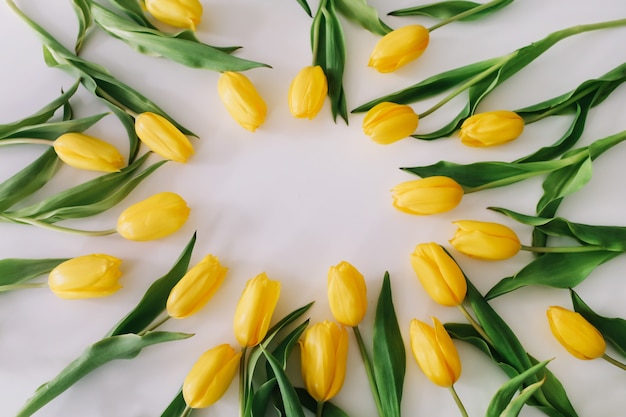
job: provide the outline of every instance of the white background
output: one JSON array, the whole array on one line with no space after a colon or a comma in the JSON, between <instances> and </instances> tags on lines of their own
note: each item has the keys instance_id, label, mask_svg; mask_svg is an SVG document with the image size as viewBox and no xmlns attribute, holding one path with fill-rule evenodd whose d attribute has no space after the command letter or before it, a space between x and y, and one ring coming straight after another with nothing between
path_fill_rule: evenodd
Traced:
<instances>
[{"instance_id":1,"label":"white background","mask_svg":"<svg viewBox=\"0 0 626 417\"><path fill-rule=\"evenodd\" d=\"M0 416L12 416L39 385L55 376L62 368L103 335L136 304L151 282L167 272L195 231L199 234L191 264L211 252L230 268L223 287L199 315L180 321L170 320L162 329L197 333L193 338L147 348L135 360L111 362L88 376L38 412L36 416L157 417L174 396L188 370L203 351L220 343L236 344L231 328L234 308L246 280L263 271L283 284L276 318L312 300L317 302L309 314L314 321L331 318L326 298L327 268L346 259L366 276L371 309L360 329L369 341L375 304L384 271L390 272L400 326L408 343L408 321L436 316L443 321L464 321L458 310L439 306L426 296L409 265L409 255L417 243L434 241L448 246L457 219L474 219L507 223L529 244L530 230L484 208L498 205L531 215L541 192L541 178L504 188L467 195L455 210L435 216L417 217L398 212L392 207L390 189L397 183L416 178L397 168L429 164L444 159L463 163L481 160L513 160L559 138L570 122L570 117L553 117L528 126L518 141L492 149L465 148L456 137L430 142L407 139L389 146L376 145L361 132L362 114L351 115L349 126L331 121L329 101L315 120L296 120L289 114L286 97L290 80L300 68L311 63L309 32L311 20L295 1L204 1L205 14L197 35L208 44L244 46L236 55L270 64L273 68L247 71L269 107L267 122L254 134L243 129L230 118L216 94L217 73L186 68L165 60L140 55L126 45L95 30L84 46L84 57L107 67L112 74L148 96L200 137L192 140L197 153L186 166L169 162L152 175L118 206L99 216L63 224L86 229L108 229L125 207L160 191L175 191L185 198L192 210L188 223L176 234L156 242L129 242L116 235L96 238L65 235L21 225L0 224L0 258L71 257L100 251L123 258L123 289L109 298L74 301L60 300L46 289L31 289L0 295ZM349 109L447 69L508 53L564 27L624 17L626 6L622 0L520 0L486 19L469 23L453 23L432 33L430 46L419 60L392 74L380 74L367 66L368 55L379 38L343 19L348 51L345 84ZM603 361L580 361L570 356L552 337L544 314L548 305L572 307L566 290L532 287L503 296L491 302L532 354L539 359L555 358L549 367L563 383L580 416L618 416L626 407L623 372ZM626 28L582 34L562 41L490 95L478 110L517 109L569 91L586 79L598 77L624 61ZM4 5L0 3L0 123L9 123L34 113L75 82L67 74L44 66L38 36ZM623 159L626 152L619 146L596 160L593 180L582 191L566 199L559 214L573 221L595 224L624 225ZM506 379L499 369L471 346L457 342L464 368L456 387L471 416L482 416L492 395ZM625 259L620 257L599 268L575 290L601 315L626 318L624 276ZM428 382L410 355L407 342L407 370L403 406L404 415L438 417L459 415L448 391ZM352 416L373 417L376 413L355 342L351 339L347 381L335 402ZM73 45L77 24L69 1L19 2L19 6L67 46ZM625 90L623 86L592 112L580 145L626 129ZM532 259L526 252L503 262L476 262L453 251L462 268L483 293L501 278L513 274ZM39 146L13 146L0 150L0 180L7 178L43 152ZM96 175L64 166L51 183L27 201L32 202ZM411 23L434 24L430 19L384 17L391 10L416 5L416 0L370 0L392 28ZM108 116L88 132L127 149L125 134L114 116ZM237 383L212 409L195 412L199 416L237 415ZM82 88L72 102L78 118L107 110ZM429 132L448 120L462 103L457 101L421 121L418 131ZM418 113L429 107L435 99L412 105ZM522 416L543 416L538 410L524 408ZM291 373L298 378L298 361L295 354Z\"/></svg>"}]
</instances>

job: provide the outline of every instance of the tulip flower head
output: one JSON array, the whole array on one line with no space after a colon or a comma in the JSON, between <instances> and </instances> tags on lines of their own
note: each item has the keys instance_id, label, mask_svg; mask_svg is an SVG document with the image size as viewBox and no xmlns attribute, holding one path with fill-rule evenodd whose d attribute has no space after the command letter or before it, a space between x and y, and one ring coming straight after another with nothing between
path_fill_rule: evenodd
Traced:
<instances>
[{"instance_id":1,"label":"tulip flower head","mask_svg":"<svg viewBox=\"0 0 626 417\"><path fill-rule=\"evenodd\" d=\"M237 372L239 361L241 356L241 352L236 352L229 344L223 344L206 351L196 362L184 380L182 390L183 397L188 407L193 408L203 408L208 407L216 402L222 397L229 387Z\"/></svg>"},{"instance_id":2,"label":"tulip flower head","mask_svg":"<svg viewBox=\"0 0 626 417\"><path fill-rule=\"evenodd\" d=\"M54 294L61 298L68 299L75 299L104 297L113 294L122 287L117 283L122 274L119 268L121 264L121 260L113 256L102 254L92 254L78 257L68 260L60 264L49 273L48 280L48 285Z\"/></svg>"},{"instance_id":3,"label":"tulip flower head","mask_svg":"<svg viewBox=\"0 0 626 417\"><path fill-rule=\"evenodd\" d=\"M166 307L169 316L175 318L186 318L198 312L212 298L223 282L227 272L228 268L222 266L217 257L209 254L205 257L185 274L172 289L167 300Z\"/></svg>"},{"instance_id":4,"label":"tulip flower head","mask_svg":"<svg viewBox=\"0 0 626 417\"><path fill-rule=\"evenodd\" d=\"M280 282L269 279L265 273L261 273L248 281L237 305L234 317L234 331L237 340L242 347L256 346L264 339L268 331L272 316L278 301L280 294Z\"/></svg>"},{"instance_id":5,"label":"tulip flower head","mask_svg":"<svg viewBox=\"0 0 626 417\"><path fill-rule=\"evenodd\" d=\"M194 31L201 20L203 12L202 3L198 0L144 0L145 7L152 16L159 21L174 27L190 29Z\"/></svg>"},{"instance_id":6,"label":"tulip flower head","mask_svg":"<svg viewBox=\"0 0 626 417\"><path fill-rule=\"evenodd\" d=\"M117 227L117 231L120 235L129 240L140 241L146 241L160 239L172 234L181 228L187 220L190 213L190 209L182 198L178 194L170 192L162 192L152 196L129 207L122 212L118 218Z\"/></svg>"},{"instance_id":7,"label":"tulip flower head","mask_svg":"<svg viewBox=\"0 0 626 417\"><path fill-rule=\"evenodd\" d=\"M478 147L485 147L498 145L512 141L522 134L524 127L524 119L515 112L502 110L503 111L493 111L476 114L468 118L462 123L459 134L462 143L469 146Z\"/></svg>"},{"instance_id":8,"label":"tulip flower head","mask_svg":"<svg viewBox=\"0 0 626 417\"><path fill-rule=\"evenodd\" d=\"M372 67L382 73L392 72L421 56L428 46L429 42L429 30L423 26L419 25L408 25L392 31L380 39L373 50L370 56L368 66Z\"/></svg>"},{"instance_id":9,"label":"tulip flower head","mask_svg":"<svg viewBox=\"0 0 626 417\"><path fill-rule=\"evenodd\" d=\"M218 81L218 93L227 110L233 119L243 127L248 130L253 132L264 123L266 117L267 109L266 104L250 80L244 75L238 72L224 71L221 75Z\"/></svg>"},{"instance_id":10,"label":"tulip flower head","mask_svg":"<svg viewBox=\"0 0 626 417\"><path fill-rule=\"evenodd\" d=\"M297 118L304 118L313 119L318 114L322 107L328 91L328 85L326 76L321 67L319 65L303 67L292 81L289 89L288 98L289 109L292 115Z\"/></svg>"},{"instance_id":11,"label":"tulip flower head","mask_svg":"<svg viewBox=\"0 0 626 417\"><path fill-rule=\"evenodd\" d=\"M471 257L484 260L500 260L507 259L517 254L521 248L521 244L519 239L515 232L507 226L497 223L465 220L453 222L458 228L453 238L449 242L460 252Z\"/></svg>"},{"instance_id":12,"label":"tulip flower head","mask_svg":"<svg viewBox=\"0 0 626 417\"><path fill-rule=\"evenodd\" d=\"M461 362L456 348L450 336L439 320L433 317L434 327L416 319L413 319L410 324L410 339L412 352L415 359L419 366L427 377L434 383L439 386L449 388L457 381L461 374Z\"/></svg>"},{"instance_id":13,"label":"tulip flower head","mask_svg":"<svg viewBox=\"0 0 626 417\"><path fill-rule=\"evenodd\" d=\"M414 133L417 128L419 121L419 117L410 106L388 102L383 102L376 105L369 110L364 118L362 126L364 133L377 143L386 145L396 142L409 136Z\"/></svg>"},{"instance_id":14,"label":"tulip flower head","mask_svg":"<svg viewBox=\"0 0 626 417\"><path fill-rule=\"evenodd\" d=\"M299 343L301 351L301 369L304 385L308 393L319 402L327 401L334 397L341 389L344 382L346 371L348 348L348 334L346 328L328 320L313 325L308 328Z\"/></svg>"},{"instance_id":15,"label":"tulip flower head","mask_svg":"<svg viewBox=\"0 0 626 417\"><path fill-rule=\"evenodd\" d=\"M463 188L454 180L448 177L442 176L433 176L425 178L404 182L396 186L392 189L393 195L393 203L394 207L403 212L416 215L431 215L449 211L456 207L460 202L464 193Z\"/></svg>"},{"instance_id":16,"label":"tulip flower head","mask_svg":"<svg viewBox=\"0 0 626 417\"><path fill-rule=\"evenodd\" d=\"M420 282L430 297L438 303L444 306L459 306L463 301L467 292L467 285L464 274L458 265L442 247L435 243L425 243L417 245L414 251L411 255L411 264Z\"/></svg>"},{"instance_id":17,"label":"tulip flower head","mask_svg":"<svg viewBox=\"0 0 626 417\"><path fill-rule=\"evenodd\" d=\"M552 333L562 346L571 354L577 358L584 360L589 360L598 358L604 355L606 348L606 343L601 333L579 313L557 306L550 306L547 311L547 316Z\"/></svg>"},{"instance_id":18,"label":"tulip flower head","mask_svg":"<svg viewBox=\"0 0 626 417\"><path fill-rule=\"evenodd\" d=\"M54 149L60 159L68 165L80 169L104 172L118 172L125 166L124 159L120 152L112 145L107 142L85 134L77 132L71 132L59 136L53 143Z\"/></svg>"},{"instance_id":19,"label":"tulip flower head","mask_svg":"<svg viewBox=\"0 0 626 417\"><path fill-rule=\"evenodd\" d=\"M188 138L173 124L166 118L158 114L150 112L145 112L138 115L135 120L135 131L140 140L151 150L165 159L181 163L186 163L190 157L195 153L192 145Z\"/></svg>"},{"instance_id":20,"label":"tulip flower head","mask_svg":"<svg viewBox=\"0 0 626 417\"><path fill-rule=\"evenodd\" d=\"M353 265L345 261L341 261L338 265L329 268L327 290L330 309L335 319L340 323L346 326L353 327L357 326L363 319L367 310L367 291L364 277Z\"/></svg>"}]
</instances>

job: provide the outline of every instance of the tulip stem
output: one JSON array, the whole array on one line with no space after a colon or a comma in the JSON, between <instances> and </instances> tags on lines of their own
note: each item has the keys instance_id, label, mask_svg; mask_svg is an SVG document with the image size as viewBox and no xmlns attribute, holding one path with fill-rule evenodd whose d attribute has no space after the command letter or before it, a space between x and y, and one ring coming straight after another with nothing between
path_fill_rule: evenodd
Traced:
<instances>
[{"instance_id":1,"label":"tulip stem","mask_svg":"<svg viewBox=\"0 0 626 417\"><path fill-rule=\"evenodd\" d=\"M598 246L584 246L562 247L538 247L521 245L521 250L532 252L551 253L573 253L586 252L603 251L608 249Z\"/></svg>"},{"instance_id":2,"label":"tulip stem","mask_svg":"<svg viewBox=\"0 0 626 417\"><path fill-rule=\"evenodd\" d=\"M372 363L360 331L357 325L352 328L354 332L362 359L365 367L366 372L370 386L379 415L382 417L384 414L382 408L381 402L377 385L373 371Z\"/></svg>"},{"instance_id":3,"label":"tulip stem","mask_svg":"<svg viewBox=\"0 0 626 417\"><path fill-rule=\"evenodd\" d=\"M322 413L324 405L324 401L317 401L316 408L316 417L322 417Z\"/></svg>"},{"instance_id":4,"label":"tulip stem","mask_svg":"<svg viewBox=\"0 0 626 417\"><path fill-rule=\"evenodd\" d=\"M170 317L169 315L165 315L165 316L153 323L148 327L139 333L137 334L140 336L144 335L147 333L155 330L171 318Z\"/></svg>"},{"instance_id":5,"label":"tulip stem","mask_svg":"<svg viewBox=\"0 0 626 417\"><path fill-rule=\"evenodd\" d=\"M621 369L626 371L626 364L615 359L605 353L601 358L614 365Z\"/></svg>"},{"instance_id":6,"label":"tulip stem","mask_svg":"<svg viewBox=\"0 0 626 417\"><path fill-rule=\"evenodd\" d=\"M463 417L468 417L468 414L462 402L455 389L453 385L449 386L449 390L453 397Z\"/></svg>"},{"instance_id":7,"label":"tulip stem","mask_svg":"<svg viewBox=\"0 0 626 417\"><path fill-rule=\"evenodd\" d=\"M506 0L492 0L492 1L485 3L481 5L465 11L466 12L459 13L432 26L427 29L431 32L437 29L450 23L470 16L485 9L489 8L498 4Z\"/></svg>"},{"instance_id":8,"label":"tulip stem","mask_svg":"<svg viewBox=\"0 0 626 417\"><path fill-rule=\"evenodd\" d=\"M4 213L0 213L0 221L5 220L14 223L23 223L50 230L86 236L101 236L110 235L116 233L116 229L101 230L91 231L71 228L65 227L26 217L17 217Z\"/></svg>"},{"instance_id":9,"label":"tulip stem","mask_svg":"<svg viewBox=\"0 0 626 417\"><path fill-rule=\"evenodd\" d=\"M42 145L53 146L54 141L46 139L24 138L20 138L16 139L5 139L0 141L0 146L5 146L19 144L38 144Z\"/></svg>"},{"instance_id":10,"label":"tulip stem","mask_svg":"<svg viewBox=\"0 0 626 417\"><path fill-rule=\"evenodd\" d=\"M31 288L43 288L48 286L48 284L46 283L31 283L29 284L14 284L4 285L0 286L0 292L6 292L14 290L24 289Z\"/></svg>"},{"instance_id":11,"label":"tulip stem","mask_svg":"<svg viewBox=\"0 0 626 417\"><path fill-rule=\"evenodd\" d=\"M475 330L476 330L485 341L492 346L494 346L494 344L490 337L486 333L480 324L474 319L463 305L459 303L458 307L464 316Z\"/></svg>"},{"instance_id":12,"label":"tulip stem","mask_svg":"<svg viewBox=\"0 0 626 417\"><path fill-rule=\"evenodd\" d=\"M180 417L188 417L191 413L193 410L193 408L192 408L187 405L186 405L184 410L183 411L180 415Z\"/></svg>"},{"instance_id":13,"label":"tulip stem","mask_svg":"<svg viewBox=\"0 0 626 417\"><path fill-rule=\"evenodd\" d=\"M550 108L544 112L536 115L532 117L525 118L524 120L525 124L530 124L543 119L554 114L578 101L581 98L585 97L589 92L593 90L593 87L589 87L584 89L577 94L571 97L555 106Z\"/></svg>"},{"instance_id":14,"label":"tulip stem","mask_svg":"<svg viewBox=\"0 0 626 417\"><path fill-rule=\"evenodd\" d=\"M135 118L139 115L137 113L121 103L101 88L100 87L96 87L96 91L95 89L96 94L103 98L107 101L123 110L125 112L132 117Z\"/></svg>"},{"instance_id":15,"label":"tulip stem","mask_svg":"<svg viewBox=\"0 0 626 417\"><path fill-rule=\"evenodd\" d=\"M247 407L248 395L247 372L247 347L242 347L242 353L240 358L239 373L239 391L240 413L240 417L244 417Z\"/></svg>"}]
</instances>

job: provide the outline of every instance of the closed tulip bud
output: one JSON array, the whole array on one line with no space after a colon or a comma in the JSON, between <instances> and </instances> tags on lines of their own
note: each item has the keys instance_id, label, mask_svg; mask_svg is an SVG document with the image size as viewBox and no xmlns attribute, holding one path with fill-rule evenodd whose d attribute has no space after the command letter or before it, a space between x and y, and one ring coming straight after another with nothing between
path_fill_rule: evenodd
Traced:
<instances>
[{"instance_id":1,"label":"closed tulip bud","mask_svg":"<svg viewBox=\"0 0 626 417\"><path fill-rule=\"evenodd\" d=\"M333 322L326 321L310 326L305 333L303 338L299 343L301 351L301 371L305 388L312 397L319 402L327 401L335 396L343 386L346 371L348 348L348 334L344 326L339 326Z\"/></svg>"},{"instance_id":2,"label":"closed tulip bud","mask_svg":"<svg viewBox=\"0 0 626 417\"><path fill-rule=\"evenodd\" d=\"M507 226L497 223L465 220L453 222L458 228L453 238L450 242L456 250L468 256L479 259L486 260L501 260L509 258L517 254L521 248L521 244L519 239L515 232Z\"/></svg>"},{"instance_id":3,"label":"closed tulip bud","mask_svg":"<svg viewBox=\"0 0 626 417\"><path fill-rule=\"evenodd\" d=\"M459 266L441 246L435 243L425 243L417 245L414 251L411 255L411 264L419 280L426 291L431 298L438 303L444 306L459 306L463 301L467 292L467 284L463 273Z\"/></svg>"},{"instance_id":4,"label":"closed tulip bud","mask_svg":"<svg viewBox=\"0 0 626 417\"><path fill-rule=\"evenodd\" d=\"M418 215L431 215L449 211L456 207L460 202L464 194L463 188L454 180L448 177L442 176L433 176L425 178L404 182L396 186L392 189L393 195L393 203L394 207L403 212Z\"/></svg>"},{"instance_id":5,"label":"closed tulip bud","mask_svg":"<svg viewBox=\"0 0 626 417\"><path fill-rule=\"evenodd\" d=\"M180 229L189 217L190 209L182 198L177 194L170 192L162 192L152 196L129 207L119 215L117 225L117 231L120 235L129 240L140 241L146 241L159 239L170 235Z\"/></svg>"},{"instance_id":6,"label":"closed tulip bud","mask_svg":"<svg viewBox=\"0 0 626 417\"><path fill-rule=\"evenodd\" d=\"M237 72L225 71L221 75L218 81L218 93L227 110L233 119L243 127L248 130L253 132L264 123L266 117L267 109L266 104L250 80L244 75Z\"/></svg>"},{"instance_id":7,"label":"closed tulip bud","mask_svg":"<svg viewBox=\"0 0 626 417\"><path fill-rule=\"evenodd\" d=\"M179 28L185 28L195 31L202 18L203 8L199 0L145 0L145 6L148 11L154 18L163 23Z\"/></svg>"},{"instance_id":8,"label":"closed tulip bud","mask_svg":"<svg viewBox=\"0 0 626 417\"><path fill-rule=\"evenodd\" d=\"M329 268L327 290L330 309L335 319L340 323L346 326L353 327L357 326L364 318L367 308L367 291L365 281L363 275L352 265L346 261L342 261L337 265Z\"/></svg>"},{"instance_id":9,"label":"closed tulip bud","mask_svg":"<svg viewBox=\"0 0 626 417\"><path fill-rule=\"evenodd\" d=\"M462 143L469 146L479 147L483 147L499 145L513 140L520 136L524 128L524 119L516 113L511 111L492 111L476 114L468 118L462 123L459 134Z\"/></svg>"},{"instance_id":10,"label":"closed tulip bud","mask_svg":"<svg viewBox=\"0 0 626 417\"><path fill-rule=\"evenodd\" d=\"M144 112L137 116L135 122L135 131L140 140L151 150L163 158L169 160L181 163L186 163L190 157L195 153L192 145L188 138L174 125L164 117L158 114L150 112Z\"/></svg>"},{"instance_id":11,"label":"closed tulip bud","mask_svg":"<svg viewBox=\"0 0 626 417\"><path fill-rule=\"evenodd\" d=\"M419 122L419 117L410 106L398 104L390 102L382 102L370 109L365 116L363 122L362 126L364 133L377 143L386 145L396 142L409 136L416 130Z\"/></svg>"},{"instance_id":12,"label":"closed tulip bud","mask_svg":"<svg viewBox=\"0 0 626 417\"><path fill-rule=\"evenodd\" d=\"M547 316L550 328L554 336L565 349L576 358L587 360L595 359L604 355L606 348L606 343L601 333L579 313L557 306L550 306L547 311Z\"/></svg>"},{"instance_id":13,"label":"closed tulip bud","mask_svg":"<svg viewBox=\"0 0 626 417\"><path fill-rule=\"evenodd\" d=\"M178 282L171 291L167 300L166 307L169 316L175 318L186 318L196 313L210 300L221 285L226 275L228 268L221 266L218 258L212 255L207 255L202 261L189 270Z\"/></svg>"},{"instance_id":14,"label":"closed tulip bud","mask_svg":"<svg viewBox=\"0 0 626 417\"><path fill-rule=\"evenodd\" d=\"M318 114L322 107L328 91L328 87L326 75L320 66L306 66L296 76L291 83L288 95L288 102L290 111L293 116L297 118L304 118L313 119Z\"/></svg>"},{"instance_id":15,"label":"closed tulip bud","mask_svg":"<svg viewBox=\"0 0 626 417\"><path fill-rule=\"evenodd\" d=\"M121 288L118 281L122 274L119 268L121 264L121 260L113 256L102 254L93 254L78 257L68 260L60 264L49 273L48 280L48 286L58 297L66 299L74 299L104 297L112 294Z\"/></svg>"},{"instance_id":16,"label":"closed tulip bud","mask_svg":"<svg viewBox=\"0 0 626 417\"><path fill-rule=\"evenodd\" d=\"M278 301L280 294L280 282L269 279L265 273L261 273L248 281L236 308L234 319L234 331L237 340L242 347L248 347L257 345L264 339L268 331L272 316Z\"/></svg>"},{"instance_id":17,"label":"closed tulip bud","mask_svg":"<svg viewBox=\"0 0 626 417\"><path fill-rule=\"evenodd\" d=\"M71 166L80 169L104 172L119 172L124 165L124 158L116 148L107 142L85 134L76 132L62 134L53 142L53 146L58 156L62 161Z\"/></svg>"},{"instance_id":18,"label":"closed tulip bud","mask_svg":"<svg viewBox=\"0 0 626 417\"><path fill-rule=\"evenodd\" d=\"M434 383L439 386L449 388L457 381L461 374L461 362L456 348L450 336L439 320L433 317L434 327L427 324L416 319L412 320L410 326L410 336L411 348L415 359L425 375Z\"/></svg>"},{"instance_id":19,"label":"closed tulip bud","mask_svg":"<svg viewBox=\"0 0 626 417\"><path fill-rule=\"evenodd\" d=\"M216 402L222 397L229 387L236 374L241 356L241 352L236 352L229 344L222 344L208 350L200 356L184 380L182 390L183 397L189 408L203 408L208 407Z\"/></svg>"},{"instance_id":20,"label":"closed tulip bud","mask_svg":"<svg viewBox=\"0 0 626 417\"><path fill-rule=\"evenodd\" d=\"M429 30L423 26L419 25L408 25L392 31L379 40L370 56L368 66L372 67L382 73L392 72L404 65L416 59L421 56L428 46L429 42Z\"/></svg>"}]
</instances>

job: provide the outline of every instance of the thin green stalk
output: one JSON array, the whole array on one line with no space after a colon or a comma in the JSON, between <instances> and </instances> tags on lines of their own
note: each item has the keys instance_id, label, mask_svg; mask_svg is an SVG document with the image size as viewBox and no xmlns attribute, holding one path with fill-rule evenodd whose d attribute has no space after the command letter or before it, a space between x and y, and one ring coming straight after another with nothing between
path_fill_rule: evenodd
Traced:
<instances>
[{"instance_id":1,"label":"thin green stalk","mask_svg":"<svg viewBox=\"0 0 626 417\"><path fill-rule=\"evenodd\" d=\"M169 315L165 315L165 316L156 321L148 327L137 334L140 336L142 336L149 332L156 330L159 327L166 322L171 318Z\"/></svg>"},{"instance_id":2,"label":"thin green stalk","mask_svg":"<svg viewBox=\"0 0 626 417\"><path fill-rule=\"evenodd\" d=\"M481 336L484 340L492 346L495 346L494 343L477 321L472 317L463 304L459 304L458 307L464 316L472 326Z\"/></svg>"},{"instance_id":3,"label":"thin green stalk","mask_svg":"<svg viewBox=\"0 0 626 417\"><path fill-rule=\"evenodd\" d=\"M181 416L179 417L186 417L190 416L192 411L193 411L193 408L192 408L187 405L186 404L185 408L181 414Z\"/></svg>"},{"instance_id":4,"label":"thin green stalk","mask_svg":"<svg viewBox=\"0 0 626 417\"><path fill-rule=\"evenodd\" d=\"M598 246L584 246L562 247L541 247L529 246L521 245L521 250L532 252L543 253L578 253L585 252L604 251L608 249Z\"/></svg>"},{"instance_id":5,"label":"thin green stalk","mask_svg":"<svg viewBox=\"0 0 626 417\"><path fill-rule=\"evenodd\" d=\"M619 361L611 357L605 353L601 358L614 365L621 369L626 371L626 364Z\"/></svg>"},{"instance_id":6,"label":"thin green stalk","mask_svg":"<svg viewBox=\"0 0 626 417\"><path fill-rule=\"evenodd\" d=\"M313 20L312 27L311 39L312 43L312 59L313 65L315 65L316 59L319 49L319 29L320 25L318 23L321 17L319 17L323 14L323 10L326 6L327 0L321 0L317 11L315 16Z\"/></svg>"},{"instance_id":7,"label":"thin green stalk","mask_svg":"<svg viewBox=\"0 0 626 417\"><path fill-rule=\"evenodd\" d=\"M563 102L558 105L551 108L540 114L538 114L533 117L529 117L525 120L525 124L530 124L543 119L556 113L563 108L568 106L577 101L581 98L585 96L595 88L593 87L588 87L587 89L583 90L578 94Z\"/></svg>"},{"instance_id":8,"label":"thin green stalk","mask_svg":"<svg viewBox=\"0 0 626 417\"><path fill-rule=\"evenodd\" d=\"M322 417L324 404L324 401L317 401L316 408L316 417Z\"/></svg>"},{"instance_id":9,"label":"thin green stalk","mask_svg":"<svg viewBox=\"0 0 626 417\"><path fill-rule=\"evenodd\" d=\"M370 386L374 399L378 412L379 416L383 417L384 413L383 412L376 381L374 376L372 362L359 329L357 325L352 328L354 332L362 359L365 367L366 372Z\"/></svg>"},{"instance_id":10,"label":"thin green stalk","mask_svg":"<svg viewBox=\"0 0 626 417\"><path fill-rule=\"evenodd\" d=\"M0 221L3 220L15 223L22 223L50 230L85 236L103 236L117 233L116 229L90 231L65 227L25 217L17 217L4 213L0 213Z\"/></svg>"},{"instance_id":11,"label":"thin green stalk","mask_svg":"<svg viewBox=\"0 0 626 417\"><path fill-rule=\"evenodd\" d=\"M14 290L33 288L43 288L48 286L48 284L46 283L31 283L29 284L12 284L0 286L0 292L6 292Z\"/></svg>"},{"instance_id":12,"label":"thin green stalk","mask_svg":"<svg viewBox=\"0 0 626 417\"><path fill-rule=\"evenodd\" d=\"M493 0L483 4L479 6L458 14L453 16L438 23L428 28L429 32L433 31L452 22L459 20L481 11L485 9L501 3L504 0Z\"/></svg>"},{"instance_id":13,"label":"thin green stalk","mask_svg":"<svg viewBox=\"0 0 626 417\"><path fill-rule=\"evenodd\" d=\"M453 397L463 417L468 417L468 414L462 402L455 389L453 385L449 386L449 390Z\"/></svg>"},{"instance_id":14,"label":"thin green stalk","mask_svg":"<svg viewBox=\"0 0 626 417\"><path fill-rule=\"evenodd\" d=\"M240 358L239 371L239 393L240 413L240 417L244 417L247 406L248 395L247 374L247 348L243 346L242 353Z\"/></svg>"},{"instance_id":15,"label":"thin green stalk","mask_svg":"<svg viewBox=\"0 0 626 417\"><path fill-rule=\"evenodd\" d=\"M37 144L42 145L53 146L54 142L53 140L42 139L28 138L17 138L15 139L6 139L0 140L0 146L4 146L20 144Z\"/></svg>"}]
</instances>

